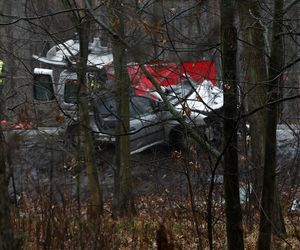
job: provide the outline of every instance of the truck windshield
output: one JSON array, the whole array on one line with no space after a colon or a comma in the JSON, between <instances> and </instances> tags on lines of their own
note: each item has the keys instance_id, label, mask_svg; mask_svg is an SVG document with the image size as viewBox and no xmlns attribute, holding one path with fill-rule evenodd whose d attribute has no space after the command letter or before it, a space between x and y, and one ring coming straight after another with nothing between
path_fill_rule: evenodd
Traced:
<instances>
[{"instance_id":1,"label":"truck windshield","mask_svg":"<svg viewBox=\"0 0 300 250\"><path fill-rule=\"evenodd\" d=\"M149 98L141 96L132 96L130 97L129 108L129 114L131 119L138 118L143 115L145 115L149 114L153 112L153 106ZM117 117L117 103L115 97L116 96L105 96L105 98L99 98L97 99L95 105L96 105L97 113L103 117L105 117L112 116Z\"/></svg>"},{"instance_id":2,"label":"truck windshield","mask_svg":"<svg viewBox=\"0 0 300 250\"><path fill-rule=\"evenodd\" d=\"M52 84L52 80L50 75L35 75L34 78L34 83L33 88L34 98L35 100L44 101L49 101L54 99L54 92Z\"/></svg>"}]
</instances>

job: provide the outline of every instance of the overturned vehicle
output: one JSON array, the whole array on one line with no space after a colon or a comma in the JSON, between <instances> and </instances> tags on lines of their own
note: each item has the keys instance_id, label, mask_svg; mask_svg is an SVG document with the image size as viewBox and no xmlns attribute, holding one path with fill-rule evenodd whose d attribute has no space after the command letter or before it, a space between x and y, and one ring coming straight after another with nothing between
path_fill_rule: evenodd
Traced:
<instances>
[{"instance_id":1,"label":"overturned vehicle","mask_svg":"<svg viewBox=\"0 0 300 250\"><path fill-rule=\"evenodd\" d=\"M145 65L146 69L161 87L168 101L176 112L180 113L186 122L195 126L211 141L218 141L220 133L218 118L223 106L223 91L216 86L216 75L214 63L210 61L192 61L177 63L169 63L161 62L153 64ZM162 98L138 64L130 63L127 66L129 78L131 82L131 90L129 107L130 125L130 149L132 154L142 151L155 145L165 143L177 146L182 146L186 135L182 126L169 111ZM119 118L117 114L117 101L113 91L114 82L113 58L109 49L102 46L97 38L89 45L90 53L88 58L86 79L89 84L90 125L95 139L101 145L114 144L117 136L116 129ZM50 49L45 57L33 56L39 61L52 66L60 70L58 80L54 79L53 69L39 68L34 68L34 86L39 88L40 96L49 96L54 95L62 111L67 118L66 123L67 130L66 140L70 144L77 144L76 136L78 129L77 104L78 89L76 69L76 56L79 51L79 41L69 40L63 44L57 45Z\"/></svg>"}]
</instances>

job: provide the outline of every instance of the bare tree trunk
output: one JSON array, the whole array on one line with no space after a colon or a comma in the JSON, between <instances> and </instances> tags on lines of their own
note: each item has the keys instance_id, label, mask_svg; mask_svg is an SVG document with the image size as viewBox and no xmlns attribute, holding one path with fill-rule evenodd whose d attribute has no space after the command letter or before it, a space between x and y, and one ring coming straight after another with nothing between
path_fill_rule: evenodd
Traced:
<instances>
[{"instance_id":1,"label":"bare tree trunk","mask_svg":"<svg viewBox=\"0 0 300 250\"><path fill-rule=\"evenodd\" d=\"M84 152L85 160L87 171L88 183L91 195L92 210L102 215L103 210L102 193L99 182L96 168L95 151L92 134L89 122L89 110L87 97L86 78L86 71L85 67L86 63L86 59L88 54L88 44L89 38L88 34L86 30L86 25L79 28L80 46L80 55L83 61L79 67L77 73L79 77L79 83L81 84L79 102L80 129L83 133L84 143Z\"/></svg>"},{"instance_id":2,"label":"bare tree trunk","mask_svg":"<svg viewBox=\"0 0 300 250\"><path fill-rule=\"evenodd\" d=\"M12 228L10 218L10 211L9 204L8 189L9 179L7 175L6 162L6 148L4 136L1 127L0 128L0 249L14 249L14 240ZM1 116L0 114L0 118L1 120ZM1 106L0 109L2 108Z\"/></svg>"},{"instance_id":3,"label":"bare tree trunk","mask_svg":"<svg viewBox=\"0 0 300 250\"><path fill-rule=\"evenodd\" d=\"M260 222L258 245L258 249L263 250L271 248L271 239L272 225L274 222L275 189L276 183L276 134L278 115L278 104L274 104L267 107L266 111L265 136L265 154L264 165L263 188L261 203ZM277 100L279 96L278 88L281 81L281 71L283 67L283 41L281 33L282 33L283 9L283 0L275 0L274 14L273 25L272 46L269 70L269 78L268 101L272 102Z\"/></svg>"},{"instance_id":4,"label":"bare tree trunk","mask_svg":"<svg viewBox=\"0 0 300 250\"><path fill-rule=\"evenodd\" d=\"M17 245L14 241L13 231L11 223L10 212L10 208L8 192L9 179L8 175L8 171L6 167L7 159L8 155L7 143L6 145L5 138L1 126L0 127L0 249L17 249ZM0 122L3 118L3 114L4 110L5 100L7 94L5 90L7 86L2 78L2 87L0 84ZM1 10L5 10L5 5L6 1L0 1ZM11 14L11 6L9 3L8 9L8 13ZM5 32L3 27L2 29L4 32L0 33L5 36ZM3 23L3 16L1 20ZM5 58L0 58L2 60ZM4 84L4 89L2 88Z\"/></svg>"},{"instance_id":5,"label":"bare tree trunk","mask_svg":"<svg viewBox=\"0 0 300 250\"><path fill-rule=\"evenodd\" d=\"M262 25L258 2L254 0L250 1L240 1L240 15L241 27L245 27L244 38L248 44L245 48L245 58L247 58L246 67L246 86L248 95L247 98L249 111L254 110L264 105L265 105L267 99L266 95L267 89L265 85L267 78L266 49L266 45L265 38L266 28ZM263 132L265 128L265 111L263 109L249 117L251 140L251 158L252 166L255 166L253 184L254 193L249 197L253 198L253 204L256 204L257 197L260 197L262 186L264 155L265 132ZM274 231L281 235L285 234L285 228L280 201L280 195L275 191L275 205L276 216L275 223L277 229ZM249 218L253 217L254 210L253 213L249 215Z\"/></svg>"},{"instance_id":6,"label":"bare tree trunk","mask_svg":"<svg viewBox=\"0 0 300 250\"><path fill-rule=\"evenodd\" d=\"M224 89L224 142L225 146L224 163L224 179L225 197L226 225L228 249L244 249L243 236L242 213L240 204L239 189L238 157L237 146L237 96L236 73L237 34L236 29L234 26L234 1L226 0L221 0L221 18L222 60Z\"/></svg>"},{"instance_id":7,"label":"bare tree trunk","mask_svg":"<svg viewBox=\"0 0 300 250\"><path fill-rule=\"evenodd\" d=\"M129 103L129 98L130 84L127 71L126 48L119 38L124 38L125 32L124 22L122 13L123 9L122 5L119 1L115 1L108 6L112 22L112 28L119 37L112 37L112 44L114 63L117 91L117 103L118 101L117 116L119 119L117 129L116 160L115 186L113 204L113 212L114 216L119 216L132 215L135 213L131 171L130 156L130 139L129 134L130 130Z\"/></svg>"},{"instance_id":8,"label":"bare tree trunk","mask_svg":"<svg viewBox=\"0 0 300 250\"><path fill-rule=\"evenodd\" d=\"M282 205L280 193L278 189L277 182L275 184L275 188L274 207L274 222L273 233L281 238L286 237L287 233L285 225L284 217L282 207Z\"/></svg>"},{"instance_id":9,"label":"bare tree trunk","mask_svg":"<svg viewBox=\"0 0 300 250\"><path fill-rule=\"evenodd\" d=\"M265 82L267 79L266 51L265 47L264 34L266 32L260 21L259 2L252 0L246 0L242 1L239 1L240 7L239 9L241 26L245 29L243 33L244 40L248 43L244 47L244 55L246 59L246 86L248 107L249 111L253 110L264 105L266 101L266 91ZM264 143L264 110L262 110L249 117L251 140L251 158L252 166L254 166L254 190L257 195L261 193L263 169L264 149L263 147Z\"/></svg>"},{"instance_id":10,"label":"bare tree trunk","mask_svg":"<svg viewBox=\"0 0 300 250\"><path fill-rule=\"evenodd\" d=\"M266 89L265 82L267 78L266 50L264 33L267 32L261 23L261 18L259 8L259 3L255 0L244 0L239 2L239 12L240 26L242 30L243 39L242 46L242 50L245 66L245 84L244 88L247 94L246 98L248 111L251 111L265 105L266 99ZM255 113L248 118L250 129L250 145L251 151L250 160L251 164L248 169L250 170L250 183L252 184L253 190L250 194L246 220L248 229L253 230L254 215L259 207L258 197L260 197L262 186L263 169L264 149L264 134L263 132L265 127L264 122L264 109Z\"/></svg>"},{"instance_id":11,"label":"bare tree trunk","mask_svg":"<svg viewBox=\"0 0 300 250\"><path fill-rule=\"evenodd\" d=\"M88 184L90 192L91 198L91 212L96 215L102 214L103 210L102 190L101 190L99 182L96 168L95 151L92 134L89 121L89 106L88 89L86 81L86 68L88 53L90 22L90 17L85 13L81 13L83 17L75 16L73 17L78 21L77 28L79 36L80 48L79 59L77 63L77 71L79 88L78 105L79 110L80 132L83 136L84 140L84 154L88 180Z\"/></svg>"}]
</instances>

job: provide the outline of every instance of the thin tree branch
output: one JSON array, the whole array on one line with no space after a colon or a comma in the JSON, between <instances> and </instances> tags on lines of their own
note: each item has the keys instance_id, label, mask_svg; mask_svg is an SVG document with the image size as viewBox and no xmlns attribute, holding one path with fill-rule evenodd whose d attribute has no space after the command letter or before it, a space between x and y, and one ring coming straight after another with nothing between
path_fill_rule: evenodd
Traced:
<instances>
[{"instance_id":1,"label":"thin tree branch","mask_svg":"<svg viewBox=\"0 0 300 250\"><path fill-rule=\"evenodd\" d=\"M15 20L10 22L4 23L0 23L0 26L5 26L15 24L21 21L36 20L48 17L50 17L54 16L71 12L83 10L86 10L86 8L79 8L81 9L76 8L72 8L72 9L63 10L55 12L56 13L52 13L45 15L36 16L30 17L22 17L6 15L1 12L0 11L0 16L15 19L13 18L18 18Z\"/></svg>"},{"instance_id":2,"label":"thin tree branch","mask_svg":"<svg viewBox=\"0 0 300 250\"><path fill-rule=\"evenodd\" d=\"M291 96L289 97L283 98L270 102L268 102L268 103L253 110L247 113L243 114L241 114L240 119L246 118L246 117L250 116L259 111L275 104L281 103L287 101L295 99L300 98L300 97L299 93L298 95Z\"/></svg>"},{"instance_id":3,"label":"thin tree branch","mask_svg":"<svg viewBox=\"0 0 300 250\"><path fill-rule=\"evenodd\" d=\"M284 13L285 14L296 4L300 2L300 0L295 0L291 2L284 8L283 14Z\"/></svg>"}]
</instances>

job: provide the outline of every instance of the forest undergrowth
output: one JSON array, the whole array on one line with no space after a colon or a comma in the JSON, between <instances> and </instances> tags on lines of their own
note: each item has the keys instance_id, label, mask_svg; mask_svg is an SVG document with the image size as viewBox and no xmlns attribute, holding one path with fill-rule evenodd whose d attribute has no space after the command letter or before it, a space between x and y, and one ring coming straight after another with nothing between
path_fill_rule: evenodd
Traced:
<instances>
[{"instance_id":1,"label":"forest undergrowth","mask_svg":"<svg viewBox=\"0 0 300 250\"><path fill-rule=\"evenodd\" d=\"M51 201L48 195L43 194L35 198L24 196L19 204L12 211L12 220L14 225L16 237L21 241L24 249L127 249L208 249L206 202L206 197L197 197L194 206L194 214L189 197L177 197L169 194L140 196L135 199L137 215L130 218L113 218L111 208L111 201L105 202L105 212L101 217L89 214L89 205L85 202L80 202L69 198L67 194L62 194L60 202ZM300 249L300 214L288 212L289 201L284 201L285 220L288 234L286 238L273 238L274 243L280 249ZM225 249L226 244L224 204L220 202L213 202L213 241L214 249ZM248 215L244 206L245 249L255 249L258 233L258 211ZM219 200L216 194L215 200ZM197 234L197 225L199 229Z\"/></svg>"}]
</instances>

